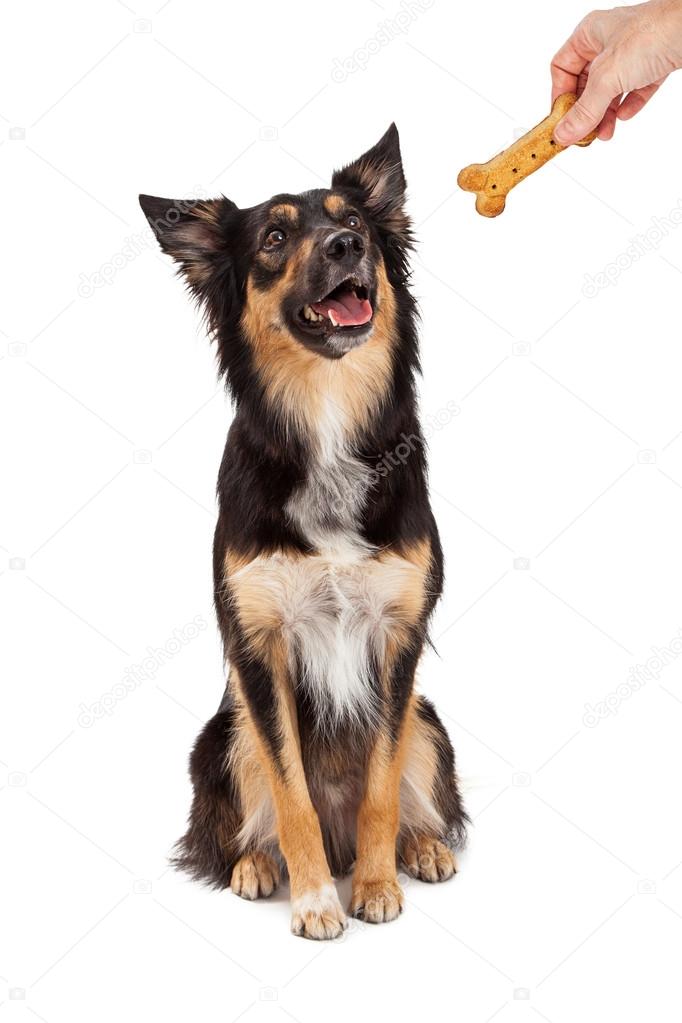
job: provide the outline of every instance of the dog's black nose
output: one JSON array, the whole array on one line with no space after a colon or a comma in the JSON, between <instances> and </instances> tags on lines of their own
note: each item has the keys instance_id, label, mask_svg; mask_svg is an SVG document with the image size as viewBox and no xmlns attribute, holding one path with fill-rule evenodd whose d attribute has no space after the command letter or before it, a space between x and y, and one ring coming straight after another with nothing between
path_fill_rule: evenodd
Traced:
<instances>
[{"instance_id":1,"label":"dog's black nose","mask_svg":"<svg viewBox=\"0 0 682 1023\"><path fill-rule=\"evenodd\" d=\"M363 238L357 233L350 231L344 231L334 235L328 240L325 251L328 259L335 261L352 265L358 262L364 253L365 249Z\"/></svg>"}]
</instances>

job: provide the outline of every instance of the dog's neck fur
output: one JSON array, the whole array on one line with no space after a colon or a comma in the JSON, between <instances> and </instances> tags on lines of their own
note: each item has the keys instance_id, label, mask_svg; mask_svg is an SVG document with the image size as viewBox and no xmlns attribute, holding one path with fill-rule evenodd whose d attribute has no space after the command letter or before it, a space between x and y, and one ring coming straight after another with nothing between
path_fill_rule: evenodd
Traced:
<instances>
[{"instance_id":1,"label":"dog's neck fur","mask_svg":"<svg viewBox=\"0 0 682 1023\"><path fill-rule=\"evenodd\" d=\"M350 559L369 554L373 548L362 539L359 530L359 518L370 492L371 468L356 456L346 411L328 395L323 400L316 433L311 439L305 479L295 488L285 507L286 514L309 544L318 550L332 552L341 559Z\"/></svg>"}]
</instances>

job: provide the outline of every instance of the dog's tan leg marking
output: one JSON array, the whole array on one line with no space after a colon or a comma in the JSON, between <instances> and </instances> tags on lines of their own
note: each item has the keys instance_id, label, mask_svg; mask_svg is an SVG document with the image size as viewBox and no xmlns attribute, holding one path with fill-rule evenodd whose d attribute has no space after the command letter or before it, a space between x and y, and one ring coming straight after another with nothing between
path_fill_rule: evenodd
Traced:
<instances>
[{"instance_id":1,"label":"dog's tan leg marking","mask_svg":"<svg viewBox=\"0 0 682 1023\"><path fill-rule=\"evenodd\" d=\"M397 879L396 860L396 843L399 826L399 793L406 737L405 726L395 749L389 735L380 734L369 758L365 790L358 815L357 830L357 859L353 878L351 908L353 915L373 924L395 919L403 909L403 894Z\"/></svg>"},{"instance_id":2,"label":"dog's tan leg marking","mask_svg":"<svg viewBox=\"0 0 682 1023\"><path fill-rule=\"evenodd\" d=\"M301 755L295 706L289 683L285 649L280 640L272 639L269 644L269 661L277 682L279 729L281 742L279 762L275 763L271 751L252 722L251 726L253 742L259 752L261 763L268 780L275 812L277 837L289 874L292 905L292 931L298 935L314 939L329 939L339 936L346 925L346 919L334 887L323 847L321 828L308 791ZM235 671L235 679L243 704L247 707L239 676Z\"/></svg>"},{"instance_id":3,"label":"dog's tan leg marking","mask_svg":"<svg viewBox=\"0 0 682 1023\"><path fill-rule=\"evenodd\" d=\"M444 881L452 877L457 871L456 858L450 849L441 841L431 836L423 835L409 835L402 842L399 848L399 857L409 875L417 879L428 882L435 882Z\"/></svg>"},{"instance_id":4,"label":"dog's tan leg marking","mask_svg":"<svg viewBox=\"0 0 682 1023\"><path fill-rule=\"evenodd\" d=\"M346 925L346 918L334 887L324 851L320 824L310 798L304 774L297 734L294 736L295 720L290 707L286 724L289 734L285 741L284 753L286 764L284 776L272 773L271 780L280 846L287 863L290 880L292 907L291 929L295 934L312 939L330 939L340 935Z\"/></svg>"},{"instance_id":5,"label":"dog's tan leg marking","mask_svg":"<svg viewBox=\"0 0 682 1023\"><path fill-rule=\"evenodd\" d=\"M279 885L279 869L273 858L268 854L256 851L243 855L234 866L231 881L231 888L233 893L249 900L270 896Z\"/></svg>"},{"instance_id":6,"label":"dog's tan leg marking","mask_svg":"<svg viewBox=\"0 0 682 1023\"><path fill-rule=\"evenodd\" d=\"M283 772L272 771L270 777L280 846L287 863L290 881L292 908L291 931L300 936L319 940L339 937L346 925L346 918L334 887L325 854L319 820L311 802L302 762L295 707L292 695L287 691L282 714L283 758Z\"/></svg>"}]
</instances>

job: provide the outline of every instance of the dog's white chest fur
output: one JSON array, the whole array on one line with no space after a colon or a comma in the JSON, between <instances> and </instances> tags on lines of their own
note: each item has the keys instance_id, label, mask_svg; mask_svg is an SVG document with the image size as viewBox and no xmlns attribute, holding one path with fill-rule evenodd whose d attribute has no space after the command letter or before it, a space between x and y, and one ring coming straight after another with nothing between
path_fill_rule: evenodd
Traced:
<instances>
[{"instance_id":1,"label":"dog's white chest fur","mask_svg":"<svg viewBox=\"0 0 682 1023\"><path fill-rule=\"evenodd\" d=\"M412 563L396 555L381 560L365 553L335 553L314 555L292 555L281 553L259 557L237 572L232 579L238 603L258 609L260 620L283 637L292 675L316 705L319 720L338 720L347 715L357 721L369 722L374 717L376 689L373 685L372 666L383 661L387 640L401 617L401 595L413 585L417 571Z\"/></svg>"}]
</instances>

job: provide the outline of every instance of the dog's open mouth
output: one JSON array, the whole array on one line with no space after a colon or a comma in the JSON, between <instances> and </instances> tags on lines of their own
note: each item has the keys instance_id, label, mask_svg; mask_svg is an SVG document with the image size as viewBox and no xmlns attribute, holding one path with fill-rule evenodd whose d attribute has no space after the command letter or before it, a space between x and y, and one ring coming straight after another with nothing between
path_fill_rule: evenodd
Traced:
<instances>
[{"instance_id":1,"label":"dog's open mouth","mask_svg":"<svg viewBox=\"0 0 682 1023\"><path fill-rule=\"evenodd\" d=\"M299 320L305 327L323 331L336 330L347 330L351 332L370 323L374 314L368 288L358 278L350 277L342 282L321 300L304 305L298 314Z\"/></svg>"}]
</instances>

